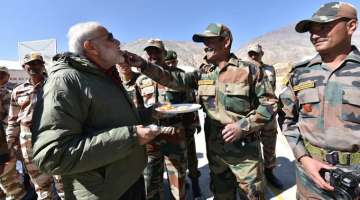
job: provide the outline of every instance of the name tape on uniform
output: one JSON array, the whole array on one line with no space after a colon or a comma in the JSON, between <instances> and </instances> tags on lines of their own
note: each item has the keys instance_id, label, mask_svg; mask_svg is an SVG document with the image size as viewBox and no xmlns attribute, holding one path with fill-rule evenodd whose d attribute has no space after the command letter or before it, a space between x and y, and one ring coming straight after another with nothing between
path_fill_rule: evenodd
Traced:
<instances>
[{"instance_id":1,"label":"name tape on uniform","mask_svg":"<svg viewBox=\"0 0 360 200\"><path fill-rule=\"evenodd\" d=\"M313 81L308 81L300 83L299 84L293 87L293 91L295 91L293 92L303 90L309 88L315 88L315 82Z\"/></svg>"},{"instance_id":2,"label":"name tape on uniform","mask_svg":"<svg viewBox=\"0 0 360 200\"><path fill-rule=\"evenodd\" d=\"M198 83L198 85L214 85L215 81L213 80L199 80Z\"/></svg>"}]
</instances>

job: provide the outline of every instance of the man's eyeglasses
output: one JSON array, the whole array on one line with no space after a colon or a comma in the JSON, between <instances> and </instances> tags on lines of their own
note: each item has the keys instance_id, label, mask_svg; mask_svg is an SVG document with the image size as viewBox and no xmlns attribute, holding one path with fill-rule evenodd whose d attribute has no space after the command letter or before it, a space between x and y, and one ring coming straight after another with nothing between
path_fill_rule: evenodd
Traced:
<instances>
[{"instance_id":1,"label":"man's eyeglasses","mask_svg":"<svg viewBox=\"0 0 360 200\"><path fill-rule=\"evenodd\" d=\"M110 32L109 32L105 35L98 36L87 40L89 40L90 41L105 37L106 35L106 40L112 42L115 40L112 33Z\"/></svg>"}]
</instances>

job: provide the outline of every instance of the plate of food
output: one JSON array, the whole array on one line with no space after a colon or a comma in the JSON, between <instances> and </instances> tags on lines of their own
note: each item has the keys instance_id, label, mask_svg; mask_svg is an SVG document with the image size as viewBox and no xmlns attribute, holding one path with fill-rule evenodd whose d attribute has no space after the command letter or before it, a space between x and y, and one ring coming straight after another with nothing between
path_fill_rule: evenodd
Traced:
<instances>
[{"instance_id":1,"label":"plate of food","mask_svg":"<svg viewBox=\"0 0 360 200\"><path fill-rule=\"evenodd\" d=\"M177 114L184 113L193 112L199 109L200 109L201 105L199 104L164 104L156 108L155 109L155 110L162 113L173 114Z\"/></svg>"}]
</instances>

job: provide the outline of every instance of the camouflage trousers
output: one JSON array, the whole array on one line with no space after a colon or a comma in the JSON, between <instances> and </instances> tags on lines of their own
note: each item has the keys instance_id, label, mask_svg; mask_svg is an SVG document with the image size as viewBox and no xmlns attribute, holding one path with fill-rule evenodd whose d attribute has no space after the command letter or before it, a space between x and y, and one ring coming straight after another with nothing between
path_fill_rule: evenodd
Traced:
<instances>
[{"instance_id":1,"label":"camouflage trousers","mask_svg":"<svg viewBox=\"0 0 360 200\"><path fill-rule=\"evenodd\" d=\"M25 167L26 172L28 173L33 184L39 200L48 199L50 200L56 198L54 197L58 194L60 198L64 199L64 190L57 191L57 194L53 190L54 179L51 175L41 172L38 168L32 161L33 156L31 134L30 132L21 131L19 143L20 141L21 150L23 158L23 163ZM62 189L63 187L59 177L57 176L55 180L55 185L56 189Z\"/></svg>"},{"instance_id":2,"label":"camouflage trousers","mask_svg":"<svg viewBox=\"0 0 360 200\"><path fill-rule=\"evenodd\" d=\"M196 150L196 145L195 143L194 132L197 130L188 128L186 130L187 139L186 137L187 155L188 164L187 167L189 171L188 175L191 179L198 178L199 178L201 174L199 170L198 169L198 162Z\"/></svg>"},{"instance_id":3,"label":"camouflage trousers","mask_svg":"<svg viewBox=\"0 0 360 200\"><path fill-rule=\"evenodd\" d=\"M261 131L261 142L263 145L262 152L263 150L264 163L264 167L270 169L274 168L276 165L276 151L275 153L276 148L277 130L277 123L275 117L271 122L266 125Z\"/></svg>"},{"instance_id":4,"label":"camouflage trousers","mask_svg":"<svg viewBox=\"0 0 360 200\"><path fill-rule=\"evenodd\" d=\"M237 195L237 191L239 188L240 193L248 199L253 200L260 200L264 199L264 189L263 166L261 154L260 144L259 140L254 140L256 141L246 143L241 141L236 141L233 143L225 144L222 138L221 133L222 127L214 125L214 123L210 120L206 120L204 127L205 131L207 152L207 156L209 163L211 183L210 181L210 188L214 195L214 200L235 200Z\"/></svg>"},{"instance_id":5,"label":"camouflage trousers","mask_svg":"<svg viewBox=\"0 0 360 200\"><path fill-rule=\"evenodd\" d=\"M166 167L170 188L172 199L185 199L186 193L185 184L187 164L187 159L186 142L185 137L184 130L182 127L181 132L171 136L166 135L162 135L158 136L155 140L146 146L147 150L148 158L148 162L147 166L144 171L146 194L146 199L160 200L164 199L163 182L163 178L164 166Z\"/></svg>"},{"instance_id":6,"label":"camouflage trousers","mask_svg":"<svg viewBox=\"0 0 360 200\"><path fill-rule=\"evenodd\" d=\"M6 199L9 200L16 200L20 199L25 196L27 192L25 189L19 174L16 170L16 160L17 159L13 158L5 164L4 170L2 174L0 176L0 186L2 190L6 195Z\"/></svg>"}]
</instances>

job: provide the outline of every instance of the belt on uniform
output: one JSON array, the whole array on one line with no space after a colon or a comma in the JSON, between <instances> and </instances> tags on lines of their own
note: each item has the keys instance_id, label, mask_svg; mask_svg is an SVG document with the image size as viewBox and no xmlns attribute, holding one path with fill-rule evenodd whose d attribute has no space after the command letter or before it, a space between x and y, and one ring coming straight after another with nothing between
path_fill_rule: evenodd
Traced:
<instances>
[{"instance_id":1,"label":"belt on uniform","mask_svg":"<svg viewBox=\"0 0 360 200\"><path fill-rule=\"evenodd\" d=\"M360 152L352 152L332 151L326 150L322 148L318 147L315 146L311 144L306 140L304 140L305 146L305 147L310 154L310 155L323 160L333 165L339 164L343 165L347 165L360 164Z\"/></svg>"}]
</instances>

